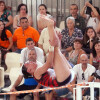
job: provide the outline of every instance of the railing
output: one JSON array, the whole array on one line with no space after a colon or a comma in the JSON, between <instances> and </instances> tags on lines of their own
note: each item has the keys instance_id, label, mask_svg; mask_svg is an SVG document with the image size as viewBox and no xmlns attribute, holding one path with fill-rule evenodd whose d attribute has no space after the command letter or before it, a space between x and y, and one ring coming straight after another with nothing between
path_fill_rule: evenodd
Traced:
<instances>
[{"instance_id":1,"label":"railing","mask_svg":"<svg viewBox=\"0 0 100 100\"><path fill-rule=\"evenodd\" d=\"M82 89L86 88L90 88L90 99L88 100L95 100L94 97L94 88L99 88L99 97L100 95L100 83L98 82L89 82L85 83L89 85L87 87L86 85L82 86L78 85L75 89L74 87L73 94L73 100L82 100ZM76 95L75 96L75 94L76 94Z\"/></svg>"}]
</instances>

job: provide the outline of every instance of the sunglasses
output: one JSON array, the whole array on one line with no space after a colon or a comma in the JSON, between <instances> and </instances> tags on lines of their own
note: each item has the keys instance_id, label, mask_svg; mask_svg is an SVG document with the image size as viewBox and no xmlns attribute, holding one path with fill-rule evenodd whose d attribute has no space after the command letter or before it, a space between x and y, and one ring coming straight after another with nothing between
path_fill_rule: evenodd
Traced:
<instances>
[{"instance_id":1,"label":"sunglasses","mask_svg":"<svg viewBox=\"0 0 100 100\"><path fill-rule=\"evenodd\" d=\"M82 75L82 80L85 80L85 77L83 72Z\"/></svg>"}]
</instances>

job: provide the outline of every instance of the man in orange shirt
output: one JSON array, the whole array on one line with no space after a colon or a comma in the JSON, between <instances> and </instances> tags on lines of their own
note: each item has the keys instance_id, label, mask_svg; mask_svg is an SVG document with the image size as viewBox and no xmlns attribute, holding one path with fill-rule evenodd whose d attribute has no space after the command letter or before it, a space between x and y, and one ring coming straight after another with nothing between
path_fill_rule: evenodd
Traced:
<instances>
[{"instance_id":1,"label":"man in orange shirt","mask_svg":"<svg viewBox=\"0 0 100 100\"><path fill-rule=\"evenodd\" d=\"M20 20L20 26L22 26L15 30L15 31L13 35L13 38L14 46L18 47L14 50L12 50L18 53L20 53L23 48L26 47L26 42L25 42L27 38L32 38L35 43L36 46L39 39L39 35L40 36L37 30L30 26L29 27L28 19L26 17L22 17Z\"/></svg>"}]
</instances>

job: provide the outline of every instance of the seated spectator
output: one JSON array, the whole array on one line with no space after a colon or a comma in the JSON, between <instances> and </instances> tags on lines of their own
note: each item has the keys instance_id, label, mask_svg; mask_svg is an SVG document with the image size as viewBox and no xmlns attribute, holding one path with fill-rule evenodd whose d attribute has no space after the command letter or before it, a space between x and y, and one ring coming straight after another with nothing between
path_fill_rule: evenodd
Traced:
<instances>
[{"instance_id":1,"label":"seated spectator","mask_svg":"<svg viewBox=\"0 0 100 100\"><path fill-rule=\"evenodd\" d=\"M12 34L10 31L5 28L5 25L3 21L1 19L0 22L0 48L2 57L1 58L1 66L5 66L6 67L5 65L5 54L10 51L11 51L12 45L13 45ZM6 69L5 67L5 71Z\"/></svg>"},{"instance_id":2,"label":"seated spectator","mask_svg":"<svg viewBox=\"0 0 100 100\"><path fill-rule=\"evenodd\" d=\"M20 20L20 25L22 26L15 30L15 31L13 35L13 40L15 44L14 43L13 51L17 52L15 53L20 53L23 48L26 47L26 43L25 45L26 42L27 37L28 38L32 38L36 46L39 39L39 34L37 30L30 26L29 27L28 20L26 17L22 17Z\"/></svg>"},{"instance_id":3,"label":"seated spectator","mask_svg":"<svg viewBox=\"0 0 100 100\"><path fill-rule=\"evenodd\" d=\"M3 20L5 24L5 27L9 30L11 31L11 26L13 22L13 19L11 15L11 12L7 10L6 6L4 1L0 1L0 20Z\"/></svg>"},{"instance_id":4,"label":"seated spectator","mask_svg":"<svg viewBox=\"0 0 100 100\"><path fill-rule=\"evenodd\" d=\"M99 9L100 8L94 7L88 2L86 2L85 5L82 10L80 14L81 14L81 16L85 18L87 21L87 27L91 26L96 30L97 27L99 23L100 19L100 17L99 12L100 14ZM91 15L85 14L85 9L88 7L92 8L91 9Z\"/></svg>"},{"instance_id":5,"label":"seated spectator","mask_svg":"<svg viewBox=\"0 0 100 100\"><path fill-rule=\"evenodd\" d=\"M43 49L44 53L44 55L47 55L49 51L49 45L50 47L49 39L49 35L48 31L49 33L48 28L44 28L41 32L41 34L38 42L38 46L42 49ZM52 19L54 22L54 28L57 34L60 34L61 32L61 30L60 29L56 27L56 20L53 18L49 18Z\"/></svg>"},{"instance_id":6,"label":"seated spectator","mask_svg":"<svg viewBox=\"0 0 100 100\"><path fill-rule=\"evenodd\" d=\"M88 63L88 56L86 54L82 54L80 57L81 63L74 66L73 69L75 73L75 77L73 82L71 83L75 84L77 80L77 83L86 82L92 82L93 80L91 75L95 72L95 67L89 64ZM87 89L83 89L82 92L83 95L89 94L89 90L86 88Z\"/></svg>"},{"instance_id":7,"label":"seated spectator","mask_svg":"<svg viewBox=\"0 0 100 100\"><path fill-rule=\"evenodd\" d=\"M69 53L68 60L70 62L74 65L81 63L80 62L80 58L81 54L85 54L85 51L83 50L82 49L83 42L82 39L80 39L76 38L74 42L74 50L73 50Z\"/></svg>"},{"instance_id":8,"label":"seated spectator","mask_svg":"<svg viewBox=\"0 0 100 100\"><path fill-rule=\"evenodd\" d=\"M98 71L98 69L100 65L100 40L96 40L93 44L92 53L90 55L90 64L92 64Z\"/></svg>"},{"instance_id":9,"label":"seated spectator","mask_svg":"<svg viewBox=\"0 0 100 100\"><path fill-rule=\"evenodd\" d=\"M97 40L96 39L96 33L94 29L92 28L94 27L88 27L85 29L85 33L83 37L83 50L88 54L92 53L91 52L91 50L93 46L93 41Z\"/></svg>"},{"instance_id":10,"label":"seated spectator","mask_svg":"<svg viewBox=\"0 0 100 100\"><path fill-rule=\"evenodd\" d=\"M65 28L67 28L66 21L67 18L72 16L73 18L74 16L75 22L75 27L81 30L84 35L84 29L86 28L85 19L81 16L78 14L78 6L75 4L71 4L70 9L70 15L65 18Z\"/></svg>"},{"instance_id":11,"label":"seated spectator","mask_svg":"<svg viewBox=\"0 0 100 100\"><path fill-rule=\"evenodd\" d=\"M34 42L32 38L27 38L26 41L26 46L21 52L21 56L20 61L21 67L28 59L28 55L31 49L34 48L36 52L37 56L37 61L41 62L43 65L44 61L44 57L42 49L38 48L39 47L34 46Z\"/></svg>"},{"instance_id":12,"label":"seated spectator","mask_svg":"<svg viewBox=\"0 0 100 100\"><path fill-rule=\"evenodd\" d=\"M42 30L47 27L42 21L40 17L41 14L47 16L49 18L52 16L50 14L47 10L47 8L45 4L40 4L38 8L39 10L39 14L37 16L37 23L39 32L41 33Z\"/></svg>"},{"instance_id":13,"label":"seated spectator","mask_svg":"<svg viewBox=\"0 0 100 100\"><path fill-rule=\"evenodd\" d=\"M29 74L28 77L25 72L24 74L24 71L22 67L21 66L20 75L19 76L12 87L10 91L12 92L16 91L27 90L38 89L42 86L35 81L37 80L34 80L33 76ZM36 61L38 64L38 66L41 66L41 62L40 64L36 59L36 56L34 56L34 52L32 52L28 54L28 60L31 61ZM10 96L10 100L16 100L16 97L20 98L20 99L24 97L24 96L28 94L21 94L17 95L11 94ZM33 93L34 97L34 100L39 100L39 96L38 93ZM21 82L24 77L24 83L21 85L19 85Z\"/></svg>"},{"instance_id":14,"label":"seated spectator","mask_svg":"<svg viewBox=\"0 0 100 100\"><path fill-rule=\"evenodd\" d=\"M26 13L28 13L27 5L25 4L20 4L18 7L17 12L19 14L14 17L13 25L13 28L16 29L20 27L20 18L25 17L27 18L30 26L32 26L33 22L31 16L30 16Z\"/></svg>"},{"instance_id":15,"label":"seated spectator","mask_svg":"<svg viewBox=\"0 0 100 100\"><path fill-rule=\"evenodd\" d=\"M61 34L62 32L62 38L61 43L62 49L66 49L67 52L71 52L69 51L73 50L73 43L76 37L77 38L81 38L82 40L83 36L82 31L80 29L76 28L75 27L75 19L72 17L68 17L66 21L67 26L68 27L63 30L62 30Z\"/></svg>"}]
</instances>

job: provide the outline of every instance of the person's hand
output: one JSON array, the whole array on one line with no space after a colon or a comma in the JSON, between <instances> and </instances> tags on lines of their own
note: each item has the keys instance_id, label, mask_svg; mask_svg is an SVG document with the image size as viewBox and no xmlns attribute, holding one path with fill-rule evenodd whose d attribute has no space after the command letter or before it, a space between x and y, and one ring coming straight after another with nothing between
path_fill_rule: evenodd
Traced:
<instances>
[{"instance_id":1,"label":"person's hand","mask_svg":"<svg viewBox=\"0 0 100 100\"><path fill-rule=\"evenodd\" d=\"M85 6L91 7L91 4L87 1L85 4Z\"/></svg>"},{"instance_id":2,"label":"person's hand","mask_svg":"<svg viewBox=\"0 0 100 100\"><path fill-rule=\"evenodd\" d=\"M34 92L33 95L35 96L39 96L39 93L38 92Z\"/></svg>"},{"instance_id":3,"label":"person's hand","mask_svg":"<svg viewBox=\"0 0 100 100\"><path fill-rule=\"evenodd\" d=\"M16 91L15 87L12 87L10 90L10 92L12 92Z\"/></svg>"},{"instance_id":4,"label":"person's hand","mask_svg":"<svg viewBox=\"0 0 100 100\"><path fill-rule=\"evenodd\" d=\"M58 32L56 31L57 34L60 41L61 41L62 37L61 32Z\"/></svg>"}]
</instances>

